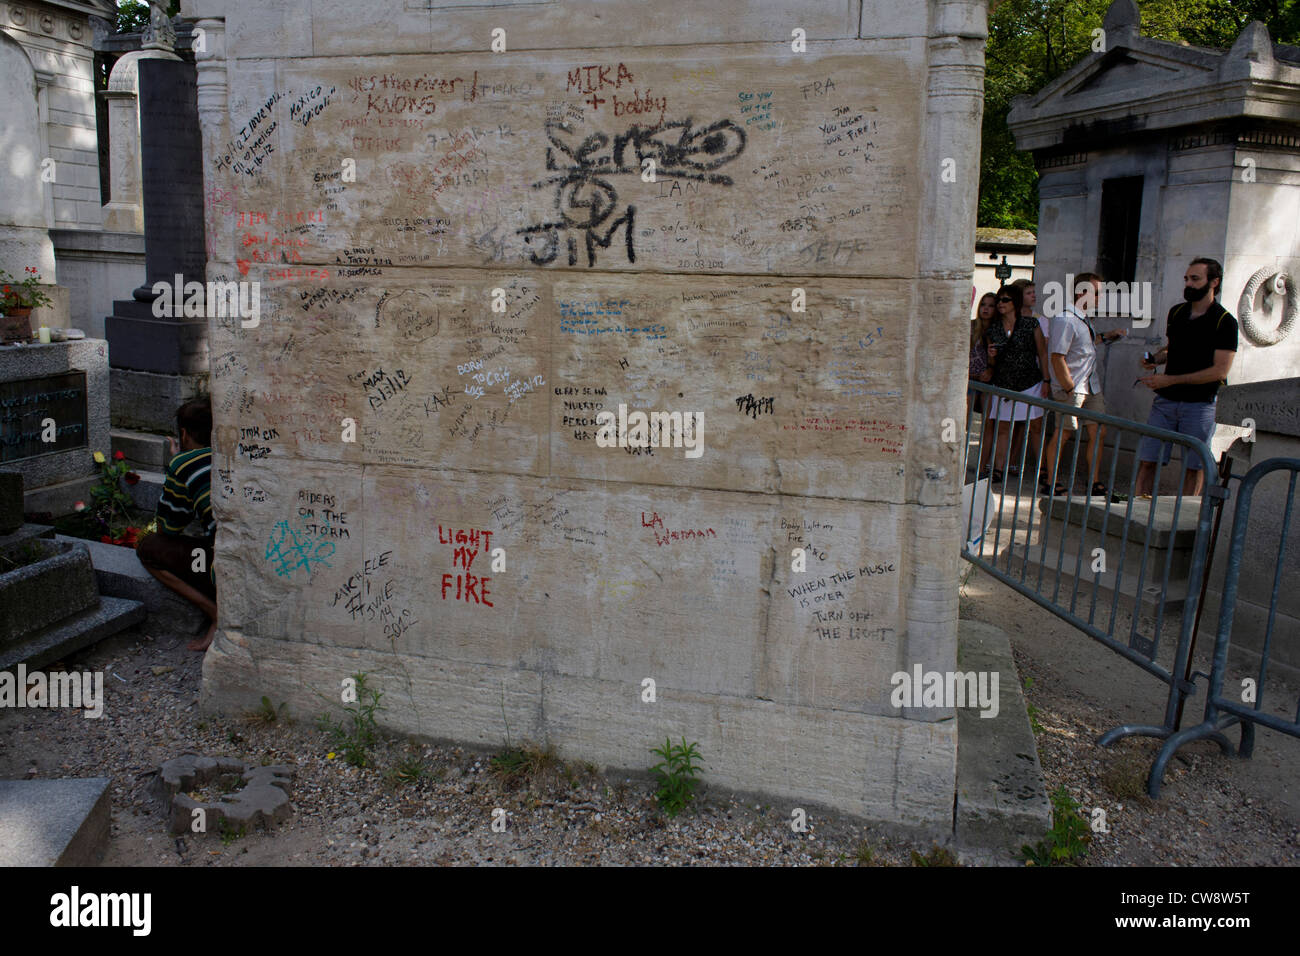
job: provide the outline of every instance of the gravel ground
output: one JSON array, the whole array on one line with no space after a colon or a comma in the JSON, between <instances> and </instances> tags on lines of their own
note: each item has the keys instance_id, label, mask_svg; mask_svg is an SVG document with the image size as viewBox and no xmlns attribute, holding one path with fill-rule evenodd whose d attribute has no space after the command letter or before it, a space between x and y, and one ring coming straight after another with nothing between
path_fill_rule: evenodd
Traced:
<instances>
[{"instance_id":1,"label":"gravel ground","mask_svg":"<svg viewBox=\"0 0 1300 956\"><path fill-rule=\"evenodd\" d=\"M505 783L491 770L489 753L390 739L374 747L372 768L358 769L330 756L330 741L307 714L297 719L209 718L197 712L201 656L183 648L187 637L137 634L113 637L75 659L71 666L105 670L106 714L96 721L67 710L0 710L0 778L111 776L114 819L106 865L338 865L520 864L913 865L913 851L930 855L932 847L827 811L808 807L808 831L799 835L790 828L790 808L706 790L697 807L670 821L657 812L648 778L631 779L554 761L523 783ZM1209 745L1191 749L1187 762L1175 761L1164 797L1155 805L1139 793L1152 743L1131 741L1108 753L1092 745L1096 735L1121 721L1118 715L1070 688L1070 682L1025 649L1012 633L1022 677L1034 678L1029 698L1037 710L1039 750L1050 789L1063 783L1085 808L1105 807L1111 833L1095 835L1084 865L1293 865L1300 860L1300 835L1290 807L1263 797L1233 780L1232 763ZM254 763L296 765L292 818L275 830L237 836L212 833L173 838L145 792L151 775L164 760L186 752L237 756ZM990 620L1010 613L1006 601L977 597L963 601L963 612ZM403 760L422 760L428 772L416 783L395 782L391 770ZM1287 738L1276 750L1293 788L1300 743ZM490 828L495 808L508 811L506 832Z\"/></svg>"},{"instance_id":2,"label":"gravel ground","mask_svg":"<svg viewBox=\"0 0 1300 956\"><path fill-rule=\"evenodd\" d=\"M1104 809L1107 832L1093 834L1083 866L1267 866L1300 864L1300 740L1267 729L1257 729L1255 753L1250 761L1224 755L1211 741L1181 747L1168 766L1159 800L1146 797L1146 777L1162 741L1132 736L1104 749L1094 745L1098 737L1119 725L1159 723L1167 693L1165 686L1071 626L990 577L976 571L961 600L961 617L989 622L1009 634L1017 668L1040 729L1034 731L1049 793L1062 784L1091 819L1094 808ZM1273 712L1293 717L1298 688L1276 667L1269 678L1268 695ZM1203 713L1205 680L1199 680L1197 695L1187 702L1182 727L1198 723ZM1208 674L1211 643L1203 630L1197 669ZM1230 727L1226 736L1235 745L1240 739L1240 729ZM1121 615L1119 633L1125 633L1130 619Z\"/></svg>"}]
</instances>

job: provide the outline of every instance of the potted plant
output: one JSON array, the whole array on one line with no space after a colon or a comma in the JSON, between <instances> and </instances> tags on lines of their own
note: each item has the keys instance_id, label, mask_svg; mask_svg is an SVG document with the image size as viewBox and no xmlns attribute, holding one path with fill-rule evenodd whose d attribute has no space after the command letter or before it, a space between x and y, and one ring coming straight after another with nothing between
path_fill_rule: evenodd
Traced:
<instances>
[{"instance_id":1,"label":"potted plant","mask_svg":"<svg viewBox=\"0 0 1300 956\"><path fill-rule=\"evenodd\" d=\"M0 309L5 314L0 326L0 338L3 342L26 341L31 339L30 315L33 308L49 305L51 300L40 287L40 275L37 268L25 267L26 278L19 280L6 270L0 269Z\"/></svg>"}]
</instances>

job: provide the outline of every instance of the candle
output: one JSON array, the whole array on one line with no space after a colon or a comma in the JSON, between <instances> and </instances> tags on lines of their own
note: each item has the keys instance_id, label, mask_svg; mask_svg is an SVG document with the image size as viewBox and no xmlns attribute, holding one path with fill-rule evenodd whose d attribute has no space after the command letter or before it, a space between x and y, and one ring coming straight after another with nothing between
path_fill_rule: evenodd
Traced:
<instances>
[{"instance_id":1,"label":"candle","mask_svg":"<svg viewBox=\"0 0 1300 956\"><path fill-rule=\"evenodd\" d=\"M43 344L51 344L51 336L50 327L42 326L38 329L39 342Z\"/></svg>"}]
</instances>

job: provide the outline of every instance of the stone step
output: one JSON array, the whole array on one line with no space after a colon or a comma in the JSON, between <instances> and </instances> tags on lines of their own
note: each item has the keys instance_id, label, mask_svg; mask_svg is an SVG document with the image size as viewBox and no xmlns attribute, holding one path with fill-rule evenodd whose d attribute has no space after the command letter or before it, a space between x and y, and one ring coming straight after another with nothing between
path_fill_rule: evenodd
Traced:
<instances>
[{"instance_id":1,"label":"stone step","mask_svg":"<svg viewBox=\"0 0 1300 956\"><path fill-rule=\"evenodd\" d=\"M142 469L159 472L164 470L169 459L168 436L153 433L122 428L112 428L110 432L113 452L122 451L133 470L139 471Z\"/></svg>"},{"instance_id":2,"label":"stone step","mask_svg":"<svg viewBox=\"0 0 1300 956\"><path fill-rule=\"evenodd\" d=\"M1148 544L1146 520L1149 512L1145 506L1140 514L1136 504L1130 521L1126 538L1122 536L1124 529L1124 504L1112 503L1103 538L1101 531L1106 510L1104 506L1088 506L1086 496L1073 496L1067 513L1065 499L1056 499L1051 509L1051 522L1044 528L1042 521L1047 512L1046 499L1041 500L1034 530L1034 538L1040 551L1046 535L1047 553L1042 560L1054 570L1064 537L1064 563L1073 568L1076 555L1082 550L1085 564L1091 566L1094 548L1104 548L1107 570L1118 570L1122 557L1125 576L1136 575L1145 553L1149 578L1153 573L1158 580L1163 577L1166 561L1170 560L1171 581L1189 574L1193 553L1193 537L1180 530L1171 537L1168 527L1160 528L1161 514L1157 513ZM1171 554L1168 546L1171 540L1175 545ZM1086 533L1082 526L1086 518Z\"/></svg>"},{"instance_id":3,"label":"stone step","mask_svg":"<svg viewBox=\"0 0 1300 956\"><path fill-rule=\"evenodd\" d=\"M99 590L102 595L130 599L141 602L148 613L150 628L169 630L179 635L192 635L207 620L202 611L166 587L149 573L140 562L134 549L98 542L59 536L56 540L74 543L89 552Z\"/></svg>"},{"instance_id":4,"label":"stone step","mask_svg":"<svg viewBox=\"0 0 1300 956\"><path fill-rule=\"evenodd\" d=\"M1190 550L1194 546L1196 526L1201 505L1201 497L1184 497L1178 511L1177 529L1173 528L1174 497L1166 496L1150 499L1133 498L1130 502L1111 502L1083 495L1074 495L1067 497L1041 498L1039 505L1040 511L1046 513L1050 509L1053 519L1064 521L1068 507L1070 524L1077 528L1083 525L1085 513L1088 529L1099 531L1105 522L1107 536L1118 537L1122 534L1126 513L1130 520L1129 537L1139 534L1145 536L1153 505L1155 509L1151 530L1151 547L1163 549L1168 548L1172 537L1173 548ZM1119 489L1123 494L1128 489Z\"/></svg>"},{"instance_id":5,"label":"stone step","mask_svg":"<svg viewBox=\"0 0 1300 956\"><path fill-rule=\"evenodd\" d=\"M0 647L0 670L12 668L23 662L30 668L37 668L62 659L74 652L144 621L147 615L144 603L136 600L108 597L101 597L97 607L63 619L23 637L21 641Z\"/></svg>"},{"instance_id":6,"label":"stone step","mask_svg":"<svg viewBox=\"0 0 1300 956\"><path fill-rule=\"evenodd\" d=\"M1094 581L1097 585L1096 612L1100 621L1108 620L1117 578L1120 592L1119 606L1128 612L1138 607L1142 614L1154 616L1163 606L1166 623L1180 615L1186 602L1187 578L1171 571L1167 593L1161 591L1164 564L1149 564L1139 600L1137 595L1138 565L1125 562L1122 579L1118 577L1119 564L1108 559L1105 573L1093 574L1090 554L1085 554L1077 575L1079 584L1074 613L1086 619L1092 600ZM1056 551L1049 546L1047 559L1039 563L1040 545L1031 544L1026 557L1024 545L1017 543L1012 550L1001 546L997 567L1005 571L1010 557L1010 574L1018 580L1025 566L1025 585L1038 590L1046 599L1068 609L1074 594L1076 559L1068 553L1062 564L1058 583Z\"/></svg>"},{"instance_id":7,"label":"stone step","mask_svg":"<svg viewBox=\"0 0 1300 956\"><path fill-rule=\"evenodd\" d=\"M94 866L101 861L109 842L111 818L110 780L105 778L46 780L0 780L0 867Z\"/></svg>"},{"instance_id":8,"label":"stone step","mask_svg":"<svg viewBox=\"0 0 1300 956\"><path fill-rule=\"evenodd\" d=\"M1038 843L1051 828L1051 809L1021 686L1006 633L984 622L960 620L958 624L958 670L999 673L997 716L981 718L979 708L958 708L957 794L954 819L955 837L964 854L970 851L992 852L995 857L988 862L1005 865L1018 856L1021 845Z\"/></svg>"}]
</instances>

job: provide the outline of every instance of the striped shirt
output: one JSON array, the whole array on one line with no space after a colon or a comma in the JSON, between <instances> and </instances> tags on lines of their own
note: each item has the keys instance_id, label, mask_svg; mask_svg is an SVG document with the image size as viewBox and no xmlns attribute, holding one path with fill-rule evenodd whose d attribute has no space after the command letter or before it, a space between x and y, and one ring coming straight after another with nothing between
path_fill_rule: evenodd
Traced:
<instances>
[{"instance_id":1,"label":"striped shirt","mask_svg":"<svg viewBox=\"0 0 1300 956\"><path fill-rule=\"evenodd\" d=\"M189 523L196 517L203 530L202 536L209 537L215 534L215 524L210 501L211 446L184 451L173 458L166 467L164 488L159 501L157 513L157 529L160 533L182 534Z\"/></svg>"}]
</instances>

